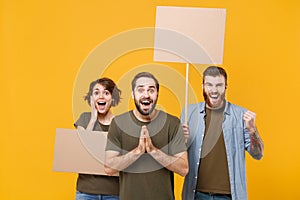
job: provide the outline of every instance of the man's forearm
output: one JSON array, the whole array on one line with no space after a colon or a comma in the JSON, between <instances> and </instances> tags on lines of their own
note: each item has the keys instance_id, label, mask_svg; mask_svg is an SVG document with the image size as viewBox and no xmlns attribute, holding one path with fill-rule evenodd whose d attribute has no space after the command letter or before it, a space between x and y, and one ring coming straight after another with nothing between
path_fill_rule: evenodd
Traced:
<instances>
[{"instance_id":1,"label":"man's forearm","mask_svg":"<svg viewBox=\"0 0 300 200\"><path fill-rule=\"evenodd\" d=\"M180 153L175 155L176 156L171 156L166 154L160 150L159 149L155 149L150 152L148 152L154 159L162 165L169 170L174 172L182 176L185 176L188 172L188 168L187 153L185 152Z\"/></svg>"},{"instance_id":2,"label":"man's forearm","mask_svg":"<svg viewBox=\"0 0 300 200\"><path fill-rule=\"evenodd\" d=\"M106 153L106 162L105 167L106 172L110 175L113 174L118 171L121 171L128 167L138 159L142 154L141 152L140 152L136 149L134 149L126 154L122 155L111 156L110 153L112 152L108 151Z\"/></svg>"},{"instance_id":3,"label":"man's forearm","mask_svg":"<svg viewBox=\"0 0 300 200\"><path fill-rule=\"evenodd\" d=\"M261 159L263 155L264 146L263 142L259 136L258 132L256 131L252 132L254 133L250 133L250 153L253 157L253 158L257 159Z\"/></svg>"}]
</instances>

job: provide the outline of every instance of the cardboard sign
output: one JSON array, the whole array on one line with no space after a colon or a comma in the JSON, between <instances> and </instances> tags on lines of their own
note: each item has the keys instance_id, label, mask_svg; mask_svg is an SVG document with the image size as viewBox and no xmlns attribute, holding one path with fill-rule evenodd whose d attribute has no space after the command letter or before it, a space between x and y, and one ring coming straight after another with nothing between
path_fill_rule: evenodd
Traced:
<instances>
[{"instance_id":1,"label":"cardboard sign","mask_svg":"<svg viewBox=\"0 0 300 200\"><path fill-rule=\"evenodd\" d=\"M154 60L156 61L201 64L222 64L223 60L224 39L225 29L226 10L219 8L200 8L180 7L158 6L156 12L155 40L154 43Z\"/></svg>"},{"instance_id":2,"label":"cardboard sign","mask_svg":"<svg viewBox=\"0 0 300 200\"><path fill-rule=\"evenodd\" d=\"M90 174L107 175L104 170L105 149L107 137L107 132L93 131L84 131L56 128L56 135L53 167L53 171L62 172L74 172L79 173Z\"/></svg>"}]
</instances>

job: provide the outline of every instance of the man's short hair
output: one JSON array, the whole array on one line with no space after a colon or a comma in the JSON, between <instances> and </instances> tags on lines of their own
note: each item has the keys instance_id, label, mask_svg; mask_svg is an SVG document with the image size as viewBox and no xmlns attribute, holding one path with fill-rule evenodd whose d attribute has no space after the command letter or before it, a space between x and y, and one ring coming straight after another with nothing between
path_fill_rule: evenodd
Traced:
<instances>
[{"instance_id":1,"label":"man's short hair","mask_svg":"<svg viewBox=\"0 0 300 200\"><path fill-rule=\"evenodd\" d=\"M225 85L227 86L227 74L225 70L225 69L222 68L217 66L211 66L207 67L205 71L203 73L203 84L204 82L204 78L207 76L212 76L214 77L222 75L224 77L225 81Z\"/></svg>"},{"instance_id":2,"label":"man's short hair","mask_svg":"<svg viewBox=\"0 0 300 200\"><path fill-rule=\"evenodd\" d=\"M159 89L159 83L157 79L156 79L154 75L148 72L141 72L136 75L135 76L133 79L131 83L132 89L133 92L136 86L136 83L137 79L144 77L153 79L155 82L155 83L157 90L158 93Z\"/></svg>"}]
</instances>

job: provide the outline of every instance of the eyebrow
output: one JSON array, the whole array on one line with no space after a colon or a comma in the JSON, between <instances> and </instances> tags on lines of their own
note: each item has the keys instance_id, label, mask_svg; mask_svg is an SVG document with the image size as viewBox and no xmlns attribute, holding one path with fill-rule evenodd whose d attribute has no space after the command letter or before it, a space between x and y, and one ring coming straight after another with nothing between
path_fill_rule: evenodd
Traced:
<instances>
[{"instance_id":1,"label":"eyebrow","mask_svg":"<svg viewBox=\"0 0 300 200\"><path fill-rule=\"evenodd\" d=\"M92 90L94 91L100 91L100 89L99 88L95 88L95 89ZM108 89L104 89L104 91L108 91L109 93L109 90Z\"/></svg>"},{"instance_id":2,"label":"eyebrow","mask_svg":"<svg viewBox=\"0 0 300 200\"><path fill-rule=\"evenodd\" d=\"M145 87L147 85L138 85L137 88L141 87ZM154 85L150 85L149 88L156 88L156 86Z\"/></svg>"},{"instance_id":3,"label":"eyebrow","mask_svg":"<svg viewBox=\"0 0 300 200\"><path fill-rule=\"evenodd\" d=\"M225 83L217 83L214 85L225 85ZM209 82L204 82L204 84L209 84L213 85L213 83Z\"/></svg>"},{"instance_id":4,"label":"eyebrow","mask_svg":"<svg viewBox=\"0 0 300 200\"><path fill-rule=\"evenodd\" d=\"M204 85L214 85L212 83L208 82L204 82Z\"/></svg>"}]
</instances>

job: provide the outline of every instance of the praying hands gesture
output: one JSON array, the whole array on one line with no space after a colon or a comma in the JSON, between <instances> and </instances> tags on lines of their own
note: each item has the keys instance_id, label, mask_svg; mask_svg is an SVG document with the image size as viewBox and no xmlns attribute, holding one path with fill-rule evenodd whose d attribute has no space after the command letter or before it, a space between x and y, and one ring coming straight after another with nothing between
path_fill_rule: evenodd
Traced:
<instances>
[{"instance_id":1,"label":"praying hands gesture","mask_svg":"<svg viewBox=\"0 0 300 200\"><path fill-rule=\"evenodd\" d=\"M111 175L126 168L135 162L141 156L146 153L148 153L152 157L164 167L182 176L186 175L188 171L188 167L187 152L183 152L173 155L169 155L157 148L153 144L149 132L145 125L141 127L139 142L138 146L131 151L126 154L121 155L117 152L110 151L106 151L106 161L105 170L108 175Z\"/></svg>"},{"instance_id":2,"label":"praying hands gesture","mask_svg":"<svg viewBox=\"0 0 300 200\"><path fill-rule=\"evenodd\" d=\"M152 141L150 137L149 132L146 126L144 126L146 125L142 126L140 135L139 144L137 148L139 151L139 152L143 154L144 153L150 153L156 150L156 147L153 146Z\"/></svg>"}]
</instances>

